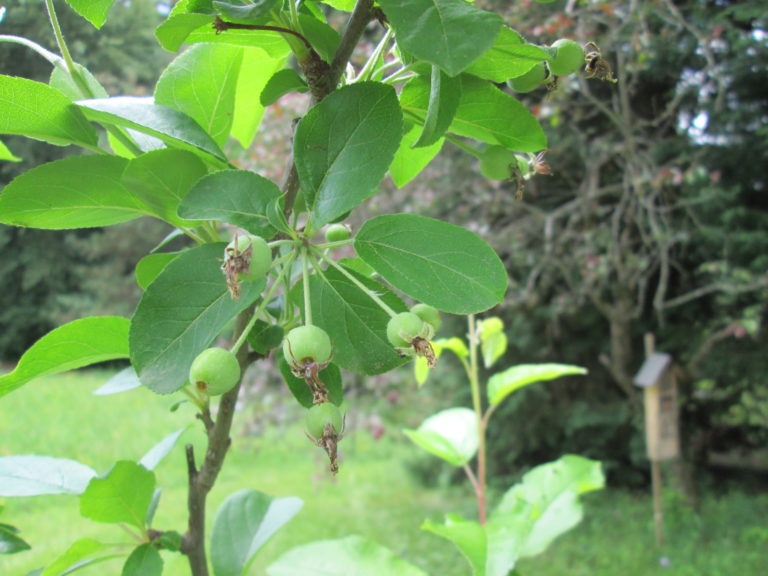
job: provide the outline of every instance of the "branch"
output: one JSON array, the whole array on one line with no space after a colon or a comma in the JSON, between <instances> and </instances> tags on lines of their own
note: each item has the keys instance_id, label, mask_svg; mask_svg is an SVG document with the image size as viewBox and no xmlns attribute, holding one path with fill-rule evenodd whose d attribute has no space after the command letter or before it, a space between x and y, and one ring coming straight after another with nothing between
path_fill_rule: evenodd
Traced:
<instances>
[{"instance_id":1,"label":"branch","mask_svg":"<svg viewBox=\"0 0 768 576\"><path fill-rule=\"evenodd\" d=\"M714 347L720 342L732 336L733 332L732 328L728 326L717 331L709 335L694 354L685 367L685 372L690 375L694 379L698 377L699 367L702 362Z\"/></svg>"},{"instance_id":2,"label":"branch","mask_svg":"<svg viewBox=\"0 0 768 576\"><path fill-rule=\"evenodd\" d=\"M366 27L373 17L373 0L358 0L348 22L330 67L323 60L303 63L302 68L306 76L312 96L310 107L314 106L337 87L348 62ZM295 164L291 156L286 177L281 187L285 200L284 212L287 217L291 212L300 186Z\"/></svg>"},{"instance_id":3,"label":"branch","mask_svg":"<svg viewBox=\"0 0 768 576\"><path fill-rule=\"evenodd\" d=\"M339 45L333 59L329 72L329 76L332 86L336 86L341 78L347 64L365 29L373 17L373 0L358 0L348 22Z\"/></svg>"},{"instance_id":4,"label":"branch","mask_svg":"<svg viewBox=\"0 0 768 576\"><path fill-rule=\"evenodd\" d=\"M190 444L186 447L188 475L188 528L182 539L181 552L187 555L193 576L209 576L205 546L205 513L207 496L213 486L222 467L229 447L231 443L230 434L237 399L243 376L236 386L221 397L216 421L211 424L210 415L202 418L206 425L208 444L203 462L199 469L196 466L193 448ZM236 340L247 325L250 315L250 310L246 310L237 317L234 335ZM247 347L241 347L237 354L242 376L247 368L248 356Z\"/></svg>"},{"instance_id":5,"label":"branch","mask_svg":"<svg viewBox=\"0 0 768 576\"><path fill-rule=\"evenodd\" d=\"M664 302L659 305L662 310L670 309L684 304L713 293L720 292L730 294L738 294L750 292L768 288L768 277L762 277L752 283L741 285L736 285L723 282L717 282L698 288L680 296Z\"/></svg>"},{"instance_id":6,"label":"branch","mask_svg":"<svg viewBox=\"0 0 768 576\"><path fill-rule=\"evenodd\" d=\"M269 31L292 35L296 37L302 41L309 51L313 50L311 43L301 34L291 29L277 26L265 25L241 24L225 21L217 16L214 22L213 26L217 34L233 29L240 30Z\"/></svg>"}]
</instances>

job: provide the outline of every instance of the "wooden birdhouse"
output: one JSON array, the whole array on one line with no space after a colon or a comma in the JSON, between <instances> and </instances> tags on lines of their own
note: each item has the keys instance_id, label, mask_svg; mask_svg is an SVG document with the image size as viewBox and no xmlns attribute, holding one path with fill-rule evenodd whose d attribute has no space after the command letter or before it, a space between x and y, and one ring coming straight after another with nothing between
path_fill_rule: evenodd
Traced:
<instances>
[{"instance_id":1,"label":"wooden birdhouse","mask_svg":"<svg viewBox=\"0 0 768 576\"><path fill-rule=\"evenodd\" d=\"M635 384L644 389L644 400L647 450L648 456L651 461L660 461L678 458L680 451L679 431L678 422L678 400L677 383L673 368L672 357L667 354L654 352L648 356L634 379Z\"/></svg>"}]
</instances>

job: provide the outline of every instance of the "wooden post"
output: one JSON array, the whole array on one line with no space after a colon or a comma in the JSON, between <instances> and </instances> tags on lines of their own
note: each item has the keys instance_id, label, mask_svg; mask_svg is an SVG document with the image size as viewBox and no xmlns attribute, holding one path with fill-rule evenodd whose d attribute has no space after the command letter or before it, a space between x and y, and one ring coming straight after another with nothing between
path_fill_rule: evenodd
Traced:
<instances>
[{"instance_id":1,"label":"wooden post","mask_svg":"<svg viewBox=\"0 0 768 576\"><path fill-rule=\"evenodd\" d=\"M662 481L661 466L659 461L655 457L651 461L652 492L653 494L654 516L655 532L657 546L662 547L664 544L664 529L663 514L662 491ZM645 333L645 351L646 357L650 357L654 353L655 344L654 335L651 333ZM646 402L646 411L648 406ZM658 390L654 391L658 394Z\"/></svg>"}]
</instances>

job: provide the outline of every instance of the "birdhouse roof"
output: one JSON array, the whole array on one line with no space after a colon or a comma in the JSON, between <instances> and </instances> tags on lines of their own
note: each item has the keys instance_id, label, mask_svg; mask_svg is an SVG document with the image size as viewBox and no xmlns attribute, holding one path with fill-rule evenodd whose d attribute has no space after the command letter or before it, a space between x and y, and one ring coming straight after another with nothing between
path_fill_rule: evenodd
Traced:
<instances>
[{"instance_id":1,"label":"birdhouse roof","mask_svg":"<svg viewBox=\"0 0 768 576\"><path fill-rule=\"evenodd\" d=\"M634 384L642 388L646 388L656 385L664 372L670 365L672 360L670 354L660 353L654 353L646 358L642 366L634 378Z\"/></svg>"}]
</instances>

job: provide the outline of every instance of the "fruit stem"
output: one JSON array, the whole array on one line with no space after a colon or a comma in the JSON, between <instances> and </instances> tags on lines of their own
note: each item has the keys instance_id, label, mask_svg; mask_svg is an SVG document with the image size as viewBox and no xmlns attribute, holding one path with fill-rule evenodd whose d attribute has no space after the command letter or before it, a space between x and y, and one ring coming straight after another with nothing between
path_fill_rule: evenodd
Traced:
<instances>
[{"instance_id":1,"label":"fruit stem","mask_svg":"<svg viewBox=\"0 0 768 576\"><path fill-rule=\"evenodd\" d=\"M349 239L323 243L315 244L315 248L319 250L333 249L353 244L355 239L349 238Z\"/></svg>"},{"instance_id":2,"label":"fruit stem","mask_svg":"<svg viewBox=\"0 0 768 576\"><path fill-rule=\"evenodd\" d=\"M480 151L469 145L465 143L458 138L450 135L446 135L445 138L460 149L478 158L480 157Z\"/></svg>"},{"instance_id":3,"label":"fruit stem","mask_svg":"<svg viewBox=\"0 0 768 576\"><path fill-rule=\"evenodd\" d=\"M377 64L384 50L391 39L394 33L392 29L388 28L385 34L353 82L356 82L371 80Z\"/></svg>"},{"instance_id":4,"label":"fruit stem","mask_svg":"<svg viewBox=\"0 0 768 576\"><path fill-rule=\"evenodd\" d=\"M66 64L67 71L84 95L89 92L88 87L81 75L76 69L73 60L66 43L58 20L52 0L46 0L46 6L50 22L52 26L57 43L62 56Z\"/></svg>"},{"instance_id":5,"label":"fruit stem","mask_svg":"<svg viewBox=\"0 0 768 576\"><path fill-rule=\"evenodd\" d=\"M487 516L485 495L486 479L486 421L483 417L478 368L478 332L474 314L469 314L468 319L468 325L469 331L468 335L470 358L470 368L469 375L473 407L477 417L479 442L476 479L473 483L475 488L479 520L480 525L485 525Z\"/></svg>"},{"instance_id":6,"label":"fruit stem","mask_svg":"<svg viewBox=\"0 0 768 576\"><path fill-rule=\"evenodd\" d=\"M296 255L293 251L288 260L282 268L269 289L258 306L257 306L247 324L237 340L231 348L231 353L236 354L247 339L247 336L257 321L262 311L270 301L277 288L281 283L284 276L290 270Z\"/></svg>"},{"instance_id":7,"label":"fruit stem","mask_svg":"<svg viewBox=\"0 0 768 576\"><path fill-rule=\"evenodd\" d=\"M276 240L271 242L268 242L268 248L273 249L280 246L289 245L295 245L297 241L290 239L284 239L280 240Z\"/></svg>"},{"instance_id":8,"label":"fruit stem","mask_svg":"<svg viewBox=\"0 0 768 576\"><path fill-rule=\"evenodd\" d=\"M302 265L303 295L304 297L304 325L312 325L313 321L312 318L311 299L309 282L308 265L309 256L306 246L301 249Z\"/></svg>"},{"instance_id":9,"label":"fruit stem","mask_svg":"<svg viewBox=\"0 0 768 576\"><path fill-rule=\"evenodd\" d=\"M188 396L193 403L201 410L205 410L207 406L207 402L203 400L200 396L185 386L182 390L183 393Z\"/></svg>"},{"instance_id":10,"label":"fruit stem","mask_svg":"<svg viewBox=\"0 0 768 576\"><path fill-rule=\"evenodd\" d=\"M31 49L47 60L51 65L55 66L60 65L62 58L56 54L46 49L42 46L29 39L23 37L12 35L0 35L0 42L7 42L14 43L25 46Z\"/></svg>"},{"instance_id":11,"label":"fruit stem","mask_svg":"<svg viewBox=\"0 0 768 576\"><path fill-rule=\"evenodd\" d=\"M392 318L393 318L398 314L381 299L343 267L334 261L333 259L318 251L317 255L323 260L342 274L366 294L381 308Z\"/></svg>"},{"instance_id":12,"label":"fruit stem","mask_svg":"<svg viewBox=\"0 0 768 576\"><path fill-rule=\"evenodd\" d=\"M392 85L409 80L417 75L413 70L413 65L406 65L399 69L389 76L380 81L385 84Z\"/></svg>"}]
</instances>

